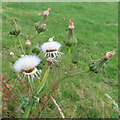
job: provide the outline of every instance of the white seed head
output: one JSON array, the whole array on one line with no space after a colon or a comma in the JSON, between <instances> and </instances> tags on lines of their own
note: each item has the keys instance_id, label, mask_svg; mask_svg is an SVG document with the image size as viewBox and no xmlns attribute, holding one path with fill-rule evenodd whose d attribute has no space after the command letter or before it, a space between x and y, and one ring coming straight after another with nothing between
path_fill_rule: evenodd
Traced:
<instances>
[{"instance_id":1,"label":"white seed head","mask_svg":"<svg viewBox=\"0 0 120 120\"><path fill-rule=\"evenodd\" d=\"M13 67L16 72L22 72L23 70L26 71L31 69L37 66L40 62L40 58L39 58L36 56L31 55L28 55L24 56L18 59L15 63Z\"/></svg>"},{"instance_id":2,"label":"white seed head","mask_svg":"<svg viewBox=\"0 0 120 120\"><path fill-rule=\"evenodd\" d=\"M43 44L42 44L41 48L44 53L47 51L45 50L51 50L56 49L58 51L60 49L61 45L59 42L54 41L52 42L47 42Z\"/></svg>"}]
</instances>

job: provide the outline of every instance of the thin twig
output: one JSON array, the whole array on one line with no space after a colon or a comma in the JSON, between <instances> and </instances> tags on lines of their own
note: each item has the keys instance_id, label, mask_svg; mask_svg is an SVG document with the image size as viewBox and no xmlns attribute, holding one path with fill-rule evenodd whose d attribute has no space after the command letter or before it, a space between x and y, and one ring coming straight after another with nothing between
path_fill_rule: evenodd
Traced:
<instances>
[{"instance_id":1,"label":"thin twig","mask_svg":"<svg viewBox=\"0 0 120 120\"><path fill-rule=\"evenodd\" d=\"M63 119L65 118L63 113L58 104L57 104L55 99L51 96L50 96L54 103L57 107L59 111L59 112Z\"/></svg>"}]
</instances>

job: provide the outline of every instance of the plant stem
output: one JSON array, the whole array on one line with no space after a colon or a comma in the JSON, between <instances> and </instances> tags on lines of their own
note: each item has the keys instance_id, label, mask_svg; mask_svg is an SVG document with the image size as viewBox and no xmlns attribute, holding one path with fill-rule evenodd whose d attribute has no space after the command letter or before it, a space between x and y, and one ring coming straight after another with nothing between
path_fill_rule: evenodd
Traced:
<instances>
[{"instance_id":1,"label":"plant stem","mask_svg":"<svg viewBox=\"0 0 120 120\"><path fill-rule=\"evenodd\" d=\"M39 87L38 88L37 94L38 93L41 91L45 84L47 80L48 74L49 74L50 66L48 66L45 73L41 83ZM33 97L30 101L29 105L26 107L25 112L23 116L23 118L28 118L29 114L31 110L32 105L33 105L34 100Z\"/></svg>"},{"instance_id":2,"label":"plant stem","mask_svg":"<svg viewBox=\"0 0 120 120\"><path fill-rule=\"evenodd\" d=\"M68 51L68 73L69 75L70 65L70 58L71 48L69 46Z\"/></svg>"},{"instance_id":3,"label":"plant stem","mask_svg":"<svg viewBox=\"0 0 120 120\"><path fill-rule=\"evenodd\" d=\"M18 36L17 37L17 38L20 44L22 50L25 56L25 53L21 42Z\"/></svg>"},{"instance_id":4,"label":"plant stem","mask_svg":"<svg viewBox=\"0 0 120 120\"><path fill-rule=\"evenodd\" d=\"M48 66L45 73L41 83L39 87L38 88L37 94L39 94L40 90L41 91L45 84L47 80L48 74L49 74L50 66Z\"/></svg>"},{"instance_id":5,"label":"plant stem","mask_svg":"<svg viewBox=\"0 0 120 120\"><path fill-rule=\"evenodd\" d=\"M53 87L67 78L73 77L77 75L79 75L90 72L91 71L87 70L82 72L77 73L64 76L63 78L59 80L48 88L43 91L39 94L36 96L39 97L39 98L45 94L45 93L50 92L50 91Z\"/></svg>"},{"instance_id":6,"label":"plant stem","mask_svg":"<svg viewBox=\"0 0 120 120\"><path fill-rule=\"evenodd\" d=\"M25 112L23 116L23 118L28 118L29 114L31 110L31 108L33 104L34 99L32 98L28 106L26 107Z\"/></svg>"}]
</instances>

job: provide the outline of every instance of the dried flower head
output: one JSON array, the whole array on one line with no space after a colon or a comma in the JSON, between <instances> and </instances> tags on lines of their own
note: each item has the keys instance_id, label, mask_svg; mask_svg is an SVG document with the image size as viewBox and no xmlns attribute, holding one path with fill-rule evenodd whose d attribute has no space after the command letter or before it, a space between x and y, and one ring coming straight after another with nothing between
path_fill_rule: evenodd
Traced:
<instances>
[{"instance_id":1,"label":"dried flower head","mask_svg":"<svg viewBox=\"0 0 120 120\"><path fill-rule=\"evenodd\" d=\"M74 26L73 19L70 19L69 24L69 29L73 30L74 28Z\"/></svg>"},{"instance_id":2,"label":"dried flower head","mask_svg":"<svg viewBox=\"0 0 120 120\"><path fill-rule=\"evenodd\" d=\"M110 52L107 52L105 57L108 61L111 57L112 59L112 57L115 53L117 51L114 50Z\"/></svg>"},{"instance_id":3,"label":"dried flower head","mask_svg":"<svg viewBox=\"0 0 120 120\"><path fill-rule=\"evenodd\" d=\"M48 57L46 60L51 63L54 64L54 62L58 62L58 61L51 57Z\"/></svg>"},{"instance_id":4,"label":"dried flower head","mask_svg":"<svg viewBox=\"0 0 120 120\"><path fill-rule=\"evenodd\" d=\"M50 15L49 14L49 12L51 8L49 8L45 11L44 11L43 15L46 16Z\"/></svg>"},{"instance_id":5,"label":"dried flower head","mask_svg":"<svg viewBox=\"0 0 120 120\"><path fill-rule=\"evenodd\" d=\"M59 42L53 41L54 37L53 37L49 39L49 42L47 42L43 44L42 44L41 48L42 50L45 54L44 58L47 54L48 57L52 57L56 58L56 56L61 57L61 55L59 55L64 53L58 52L59 48L60 50L61 44Z\"/></svg>"}]
</instances>

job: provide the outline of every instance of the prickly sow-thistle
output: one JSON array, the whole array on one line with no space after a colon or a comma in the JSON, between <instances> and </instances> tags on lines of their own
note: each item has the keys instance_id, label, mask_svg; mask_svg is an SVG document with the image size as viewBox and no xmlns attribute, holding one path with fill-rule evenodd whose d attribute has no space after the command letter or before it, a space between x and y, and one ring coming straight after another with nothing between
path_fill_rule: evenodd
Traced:
<instances>
[{"instance_id":1,"label":"prickly sow-thistle","mask_svg":"<svg viewBox=\"0 0 120 120\"><path fill-rule=\"evenodd\" d=\"M44 57L47 57L45 56L56 58L56 56L61 57L61 53L62 55L63 53L57 51L60 49L61 45L59 42L53 41L54 37L53 37L49 39L49 41L43 44L42 44L41 48L44 53L45 53Z\"/></svg>"},{"instance_id":2,"label":"prickly sow-thistle","mask_svg":"<svg viewBox=\"0 0 120 120\"><path fill-rule=\"evenodd\" d=\"M32 82L35 76L39 79L40 79L38 75L40 75L40 71L36 68L37 66L40 62L41 61L40 58L39 58L36 56L31 55L27 55L25 56L24 56L18 59L15 63L13 67L16 72L22 72L23 76L24 76L23 81L27 75L29 81L31 76L32 80Z\"/></svg>"}]
</instances>

